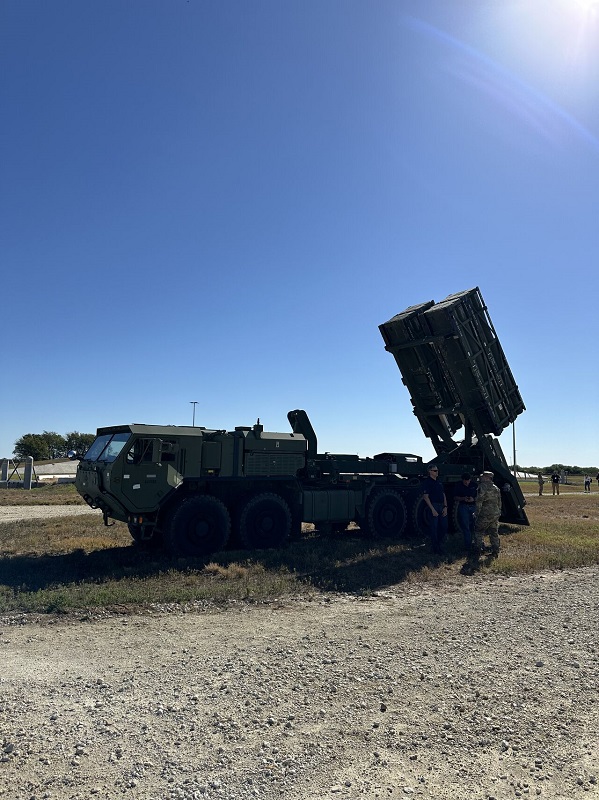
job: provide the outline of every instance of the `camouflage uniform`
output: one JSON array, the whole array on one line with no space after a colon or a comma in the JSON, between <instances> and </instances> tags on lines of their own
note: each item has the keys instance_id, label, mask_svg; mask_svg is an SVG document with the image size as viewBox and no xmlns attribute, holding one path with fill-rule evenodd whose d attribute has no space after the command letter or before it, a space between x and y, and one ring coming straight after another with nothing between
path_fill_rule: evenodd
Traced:
<instances>
[{"instance_id":1,"label":"camouflage uniform","mask_svg":"<svg viewBox=\"0 0 599 800\"><path fill-rule=\"evenodd\" d=\"M484 547L484 536L489 535L493 552L498 552L500 548L500 542L498 532L498 524L501 511L501 492L492 482L480 480L476 501L476 512L475 543L477 550L482 551Z\"/></svg>"}]
</instances>

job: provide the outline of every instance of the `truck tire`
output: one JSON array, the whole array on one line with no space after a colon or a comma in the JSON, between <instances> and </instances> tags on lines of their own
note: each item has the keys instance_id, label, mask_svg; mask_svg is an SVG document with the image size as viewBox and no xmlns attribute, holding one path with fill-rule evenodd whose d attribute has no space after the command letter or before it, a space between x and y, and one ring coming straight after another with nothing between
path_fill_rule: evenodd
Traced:
<instances>
[{"instance_id":1,"label":"truck tire","mask_svg":"<svg viewBox=\"0 0 599 800\"><path fill-rule=\"evenodd\" d=\"M216 498L208 495L202 495L186 499L174 513L166 534L166 540L169 548L174 554L192 557L204 557L225 548L229 538L231 526L229 514L224 504Z\"/></svg>"},{"instance_id":2,"label":"truck tire","mask_svg":"<svg viewBox=\"0 0 599 800\"><path fill-rule=\"evenodd\" d=\"M249 500L243 508L239 520L239 538L242 545L248 549L260 549L282 547L291 535L292 517L288 504L279 495L271 493L257 494Z\"/></svg>"},{"instance_id":3,"label":"truck tire","mask_svg":"<svg viewBox=\"0 0 599 800\"><path fill-rule=\"evenodd\" d=\"M413 534L417 536L428 536L430 532L430 528L431 512L424 500L424 492L418 492L413 496L410 510L411 524Z\"/></svg>"},{"instance_id":4,"label":"truck tire","mask_svg":"<svg viewBox=\"0 0 599 800\"><path fill-rule=\"evenodd\" d=\"M398 492L391 490L377 491L369 499L366 512L368 533L372 536L385 537L400 537L404 530L407 520L407 512L403 498Z\"/></svg>"}]
</instances>

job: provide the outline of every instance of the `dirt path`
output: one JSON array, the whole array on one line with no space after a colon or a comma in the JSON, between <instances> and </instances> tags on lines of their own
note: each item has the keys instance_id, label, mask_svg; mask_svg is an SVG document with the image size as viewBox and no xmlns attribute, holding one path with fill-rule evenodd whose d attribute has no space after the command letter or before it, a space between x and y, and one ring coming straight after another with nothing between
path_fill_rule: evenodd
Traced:
<instances>
[{"instance_id":1,"label":"dirt path","mask_svg":"<svg viewBox=\"0 0 599 800\"><path fill-rule=\"evenodd\" d=\"M431 588L397 587L369 600L337 595L319 600L233 606L227 610L161 608L143 616L108 615L79 619L0 618L0 798L195 800L199 798L321 800L329 798L445 798L449 800L597 797L599 730L597 616L599 605L599 570L595 568L522 578L489 579L478 576L460 586Z\"/></svg>"},{"instance_id":2,"label":"dirt path","mask_svg":"<svg viewBox=\"0 0 599 800\"><path fill-rule=\"evenodd\" d=\"M101 515L101 510L92 510L89 506L75 505L40 505L36 506L0 506L0 524L4 522L11 522L26 519L37 519L89 514L96 514Z\"/></svg>"}]
</instances>

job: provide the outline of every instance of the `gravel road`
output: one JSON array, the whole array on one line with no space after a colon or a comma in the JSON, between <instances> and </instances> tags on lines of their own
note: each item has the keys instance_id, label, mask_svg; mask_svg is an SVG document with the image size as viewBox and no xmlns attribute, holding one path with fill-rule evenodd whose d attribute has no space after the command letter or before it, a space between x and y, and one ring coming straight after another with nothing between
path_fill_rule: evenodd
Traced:
<instances>
[{"instance_id":1,"label":"gravel road","mask_svg":"<svg viewBox=\"0 0 599 800\"><path fill-rule=\"evenodd\" d=\"M90 514L96 514L101 515L101 511L92 509L88 506L76 505L40 505L38 506L4 506L0 507L0 524L4 522L12 522L27 519L38 519Z\"/></svg>"},{"instance_id":2,"label":"gravel road","mask_svg":"<svg viewBox=\"0 0 599 800\"><path fill-rule=\"evenodd\" d=\"M520 578L466 577L445 586L400 584L367 599L335 594L312 600L283 600L261 605L159 607L140 615L108 613L68 618L0 616L0 798L14 800L116 800L215 800L326 800L334 798L446 798L450 800L599 797L599 728L597 619L599 610L599 568L590 568Z\"/></svg>"}]
</instances>

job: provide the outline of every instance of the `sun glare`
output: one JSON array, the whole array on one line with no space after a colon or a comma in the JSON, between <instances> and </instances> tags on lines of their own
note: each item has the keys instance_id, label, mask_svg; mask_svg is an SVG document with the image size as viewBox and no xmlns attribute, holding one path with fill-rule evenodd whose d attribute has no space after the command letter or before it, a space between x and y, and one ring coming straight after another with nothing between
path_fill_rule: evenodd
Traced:
<instances>
[{"instance_id":1,"label":"sun glare","mask_svg":"<svg viewBox=\"0 0 599 800\"><path fill-rule=\"evenodd\" d=\"M585 12L590 13L597 13L599 10L599 0L572 0L572 5L577 6Z\"/></svg>"},{"instance_id":2,"label":"sun glare","mask_svg":"<svg viewBox=\"0 0 599 800\"><path fill-rule=\"evenodd\" d=\"M529 0L516 5L487 7L472 27L467 40L414 19L412 24L448 48L447 69L459 80L483 94L503 113L518 121L523 127L553 146L559 146L573 134L599 152L599 140L592 122L596 95L595 88L599 79L599 0ZM589 24L581 24L586 14ZM589 10L583 13L583 3Z\"/></svg>"},{"instance_id":3,"label":"sun glare","mask_svg":"<svg viewBox=\"0 0 599 800\"><path fill-rule=\"evenodd\" d=\"M599 0L528 0L514 5L499 5L494 8L492 19L495 33L488 46L503 63L506 55L511 56L511 68L521 72L522 78L532 82L547 91L552 89L579 95L594 96L596 79L599 74Z\"/></svg>"}]
</instances>

